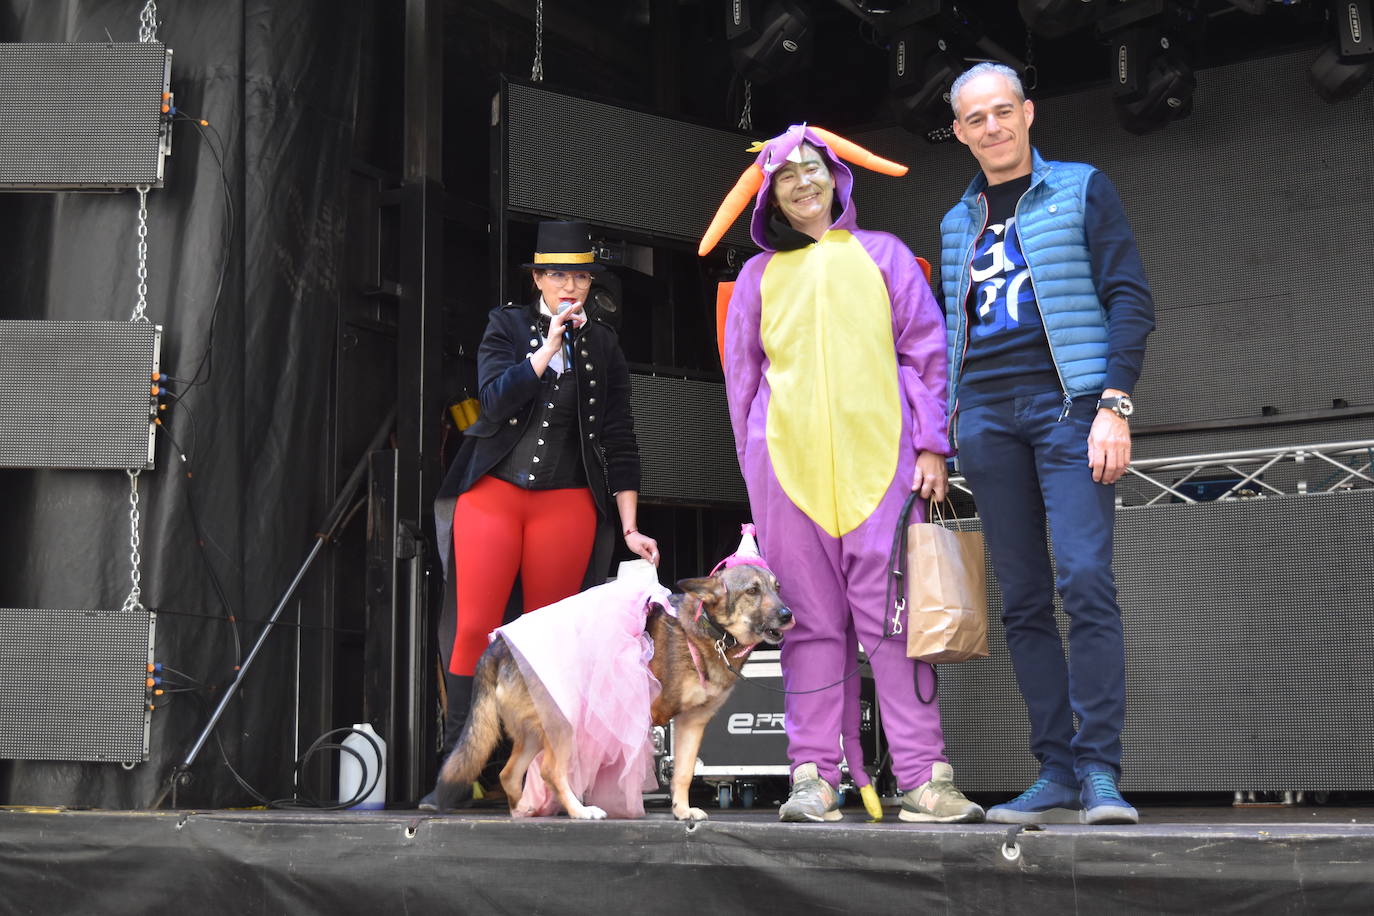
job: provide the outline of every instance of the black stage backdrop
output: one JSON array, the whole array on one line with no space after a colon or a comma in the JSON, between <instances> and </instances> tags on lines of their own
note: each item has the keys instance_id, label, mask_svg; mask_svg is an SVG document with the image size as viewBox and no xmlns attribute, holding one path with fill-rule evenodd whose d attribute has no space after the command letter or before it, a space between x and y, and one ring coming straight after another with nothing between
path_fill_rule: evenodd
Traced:
<instances>
[{"instance_id":1,"label":"black stage backdrop","mask_svg":"<svg viewBox=\"0 0 1374 916\"><path fill-rule=\"evenodd\" d=\"M360 59L362 0L220 0L214 3L163 3L157 38L173 50L172 85L180 110L209 120L222 141L224 181L208 140L188 122L177 123L164 188L149 193L148 318L165 327L162 366L172 376L201 379L166 416L179 450L159 433L156 470L141 475L143 604L158 609L157 658L210 685L227 685L238 657L224 604L239 616L243 653L286 587L306 554L340 477L325 452L343 234L341 194L352 145ZM0 604L11 607L118 608L129 591L129 485L123 472L0 470ZM136 194L13 194L0 202L0 318L127 320L136 302ZM299 752L299 705L290 699L297 655L318 630L287 628L273 637L218 727L224 758L212 739L201 753L193 785L181 792L181 803L204 806L250 803L223 765L225 757L266 793L289 791L292 762ZM178 694L152 718L150 761L128 770L112 765L27 762L0 763L0 803L147 808L206 721L215 692ZM0 40L15 42L136 41L143 0L9 0L0 14ZM285 618L313 624L311 602L298 599ZM222 583L226 601L217 598L206 563ZM194 516L203 530L205 551L198 550Z\"/></svg>"}]
</instances>

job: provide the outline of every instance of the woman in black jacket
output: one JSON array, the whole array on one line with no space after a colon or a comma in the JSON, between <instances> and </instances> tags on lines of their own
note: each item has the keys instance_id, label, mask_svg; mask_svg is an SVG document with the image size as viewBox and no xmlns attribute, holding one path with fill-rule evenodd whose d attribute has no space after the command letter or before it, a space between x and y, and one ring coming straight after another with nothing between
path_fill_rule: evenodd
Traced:
<instances>
[{"instance_id":1,"label":"woman in black jacket","mask_svg":"<svg viewBox=\"0 0 1374 916\"><path fill-rule=\"evenodd\" d=\"M583 307L596 265L585 222L541 222L534 261L528 264L539 296L529 304L507 304L492 310L478 355L480 418L465 430L465 440L441 487L435 511L441 551L452 550L448 607L456 600L456 615L447 611L439 629L450 687L444 745L453 745L465 720L476 661L488 643L488 633L500 625L518 571L526 613L576 593L586 578L599 582L606 569L587 577L598 522L615 524L628 549L657 566L658 544L637 529L637 498L641 469L631 412L629 373L614 330L586 318Z\"/></svg>"}]
</instances>

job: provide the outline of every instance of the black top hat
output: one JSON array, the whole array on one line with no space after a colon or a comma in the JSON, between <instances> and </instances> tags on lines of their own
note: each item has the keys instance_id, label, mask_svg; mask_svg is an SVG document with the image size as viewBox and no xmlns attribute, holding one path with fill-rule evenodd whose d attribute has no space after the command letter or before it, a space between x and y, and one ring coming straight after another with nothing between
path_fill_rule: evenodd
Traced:
<instances>
[{"instance_id":1,"label":"black top hat","mask_svg":"<svg viewBox=\"0 0 1374 916\"><path fill-rule=\"evenodd\" d=\"M587 224L582 221L543 221L538 224L536 248L533 263L526 263L521 267L545 270L583 270L591 272L604 270L603 266L595 262Z\"/></svg>"}]
</instances>

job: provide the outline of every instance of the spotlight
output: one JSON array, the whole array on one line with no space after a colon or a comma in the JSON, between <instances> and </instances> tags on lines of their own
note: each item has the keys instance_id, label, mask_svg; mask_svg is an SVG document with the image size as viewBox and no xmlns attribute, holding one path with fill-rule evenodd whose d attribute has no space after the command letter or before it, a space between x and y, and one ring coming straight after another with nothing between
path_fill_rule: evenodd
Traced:
<instances>
[{"instance_id":1,"label":"spotlight","mask_svg":"<svg viewBox=\"0 0 1374 916\"><path fill-rule=\"evenodd\" d=\"M620 306L623 296L623 287L621 278L614 271L602 271L593 274L593 282L589 290L586 301L586 310L589 318L599 321L609 326L614 330L619 331L621 324L622 312Z\"/></svg>"},{"instance_id":2,"label":"spotlight","mask_svg":"<svg viewBox=\"0 0 1374 916\"><path fill-rule=\"evenodd\" d=\"M1144 134L1190 115L1196 82L1186 46L1201 35L1202 23L1194 7L1171 0L1129 0L1117 10L1103 16L1098 23L1099 32L1108 39L1111 50L1114 102L1119 123L1131 133Z\"/></svg>"},{"instance_id":3,"label":"spotlight","mask_svg":"<svg viewBox=\"0 0 1374 916\"><path fill-rule=\"evenodd\" d=\"M1309 79L1317 93L1325 102L1333 103L1354 97L1369 83L1374 75L1374 66L1368 63L1348 63L1341 60L1336 46L1332 45L1323 49L1313 62L1309 71Z\"/></svg>"},{"instance_id":4,"label":"spotlight","mask_svg":"<svg viewBox=\"0 0 1374 916\"><path fill-rule=\"evenodd\" d=\"M927 30L909 29L894 35L889 47L889 70L891 90L891 103L896 120L905 130L924 136L931 142L942 142L953 137L950 127L952 115L949 99L950 86L964 69L962 59L951 51L946 40Z\"/></svg>"},{"instance_id":5,"label":"spotlight","mask_svg":"<svg viewBox=\"0 0 1374 916\"><path fill-rule=\"evenodd\" d=\"M761 84L776 80L795 71L810 61L813 35L811 16L806 6L794 0L771 0L759 15L761 4L745 0L733 0L728 4L726 32L735 69L745 78Z\"/></svg>"},{"instance_id":6,"label":"spotlight","mask_svg":"<svg viewBox=\"0 0 1374 916\"><path fill-rule=\"evenodd\" d=\"M1098 12L1098 4L1093 0L1018 0L1019 11L1028 29L1043 37L1054 38L1066 35L1090 23Z\"/></svg>"},{"instance_id":7,"label":"spotlight","mask_svg":"<svg viewBox=\"0 0 1374 916\"><path fill-rule=\"evenodd\" d=\"M1374 59L1374 36L1369 31L1374 25L1374 17L1371 17L1371 0L1331 0L1332 15L1336 26L1340 57L1345 62L1366 61Z\"/></svg>"},{"instance_id":8,"label":"spotlight","mask_svg":"<svg viewBox=\"0 0 1374 916\"><path fill-rule=\"evenodd\" d=\"M1148 30L1126 33L1113 44L1115 67L1114 103L1119 123L1127 130L1138 135L1162 128L1172 121L1186 118L1192 112L1192 97L1196 82L1191 66L1180 54L1170 52L1170 40Z\"/></svg>"},{"instance_id":9,"label":"spotlight","mask_svg":"<svg viewBox=\"0 0 1374 916\"><path fill-rule=\"evenodd\" d=\"M1336 39L1322 51L1314 61L1309 71L1309 78L1318 94L1325 102L1332 103L1351 98L1360 92L1374 77L1374 37L1369 31L1372 26L1370 0L1332 0L1332 17L1337 33Z\"/></svg>"}]
</instances>

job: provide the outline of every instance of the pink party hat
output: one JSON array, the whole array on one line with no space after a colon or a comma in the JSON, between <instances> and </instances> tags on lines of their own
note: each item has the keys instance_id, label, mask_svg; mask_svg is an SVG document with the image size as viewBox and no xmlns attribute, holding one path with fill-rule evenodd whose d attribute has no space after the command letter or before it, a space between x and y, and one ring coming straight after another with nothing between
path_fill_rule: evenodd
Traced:
<instances>
[{"instance_id":1,"label":"pink party hat","mask_svg":"<svg viewBox=\"0 0 1374 916\"><path fill-rule=\"evenodd\" d=\"M756 532L755 526L751 523L744 523L741 527L741 540L736 552L722 560L711 572L712 576L723 568L728 568L746 564L769 568L759 551L755 538Z\"/></svg>"}]
</instances>

